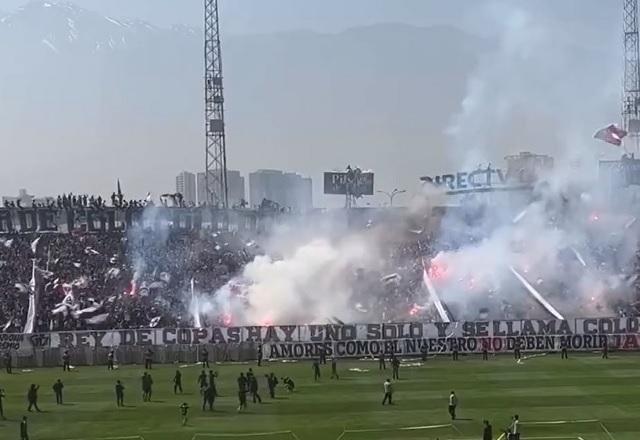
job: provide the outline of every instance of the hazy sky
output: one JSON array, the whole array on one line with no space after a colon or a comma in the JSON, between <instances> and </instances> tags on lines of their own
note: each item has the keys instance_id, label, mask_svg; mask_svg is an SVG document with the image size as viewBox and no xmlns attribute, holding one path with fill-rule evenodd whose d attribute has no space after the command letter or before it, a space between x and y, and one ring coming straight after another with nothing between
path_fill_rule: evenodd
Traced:
<instances>
[{"instance_id":1,"label":"hazy sky","mask_svg":"<svg viewBox=\"0 0 640 440\"><path fill-rule=\"evenodd\" d=\"M477 33L491 33L491 28L478 16L480 8L493 1L487 0L219 0L222 14L223 31L234 34L257 33L302 29L329 32L339 31L350 27L385 22L398 22L416 25L453 24L468 28ZM185 24L193 26L202 26L203 16L203 0L73 0L77 5L116 17L132 17L147 20L158 25ZM510 4L529 3L533 1L541 8L551 8L558 20L568 23L577 22L606 25L622 14L620 1L606 0L510 0ZM27 0L0 0L0 8L10 11L24 4Z\"/></svg>"},{"instance_id":2,"label":"hazy sky","mask_svg":"<svg viewBox=\"0 0 640 440\"><path fill-rule=\"evenodd\" d=\"M618 120L618 92L621 80L622 2L618 0L220 0L225 59L230 167L247 173L258 168L276 168L299 171L314 178L315 196L320 192L320 172L348 163L362 151L374 152L373 159L359 165L375 168L378 189L398 187L419 190L419 175L450 171L449 166L467 166L451 154L444 131L458 110L466 110L460 120L463 149L485 135L487 143L536 150L558 146L539 137L537 132L553 132L557 120L572 122L558 131L589 137L599 125ZM56 114L54 127L39 127L46 141L30 138L34 112L55 95L54 91L40 95L30 92L31 82L41 81L40 65L24 74L4 77L0 68L0 95L10 96L24 112L6 106L11 126L0 132L0 150L16 145L12 158L18 165L29 159L21 151L59 145L81 166L100 159L86 155L110 144L122 146L123 152L148 149L155 170L143 170L133 191L146 195L148 181L155 190L171 190L173 176L183 169L199 169L202 157L200 44L189 58L180 60L192 75L180 84L166 84L185 92L164 108L175 108L170 124L157 124L172 135L159 140L148 138L143 126L116 125L107 133L118 138L80 136L84 114L118 116L108 95L126 87L145 75L144 68L128 78L97 76L113 88L79 90L69 94L80 103L67 115L64 111ZM202 28L204 0L71 0L75 5L116 18L138 18L164 28L177 23ZM66 167L62 153L50 169L33 168L31 177L13 168L0 177L0 195L13 193L24 185L40 195L47 191L109 191L119 166L103 163L105 175L79 172L70 177L56 171ZM452 41L437 36L452 34L442 30L431 34L399 28L370 30L362 42L359 33L348 35L304 35L237 37L241 35L306 30L332 34L360 26L392 22L418 26L449 25L465 30ZM36 39L36 48L23 45L23 39L1 42L38 63L42 36ZM132 94L126 104L154 122L156 107ZM477 34L496 44L489 53L464 53L465 47L476 47ZM483 109L506 109L517 117L517 124L486 111L472 111L476 100ZM7 13L25 4L27 0L0 0L0 10ZM256 65L270 66L282 81L263 86L273 72L256 69ZM41 60L54 64L64 73L65 57L52 56ZM184 79L180 74L163 71L156 79L168 82L174 77ZM480 56L478 69L452 62L470 60ZM173 143L198 146L177 154ZM486 160L499 160L506 151L496 150ZM26 79L29 88L15 87L19 79ZM437 35L413 41L413 31L421 35ZM65 109L75 101L65 98L59 107ZM378 57L377 49L387 42L391 45ZM477 88L465 97L466 82ZM450 70L441 73L437 66L449 66ZM387 87L380 91L375 90L384 81ZM13 66L18 73L24 61ZM68 130L60 121L78 129Z\"/></svg>"}]
</instances>

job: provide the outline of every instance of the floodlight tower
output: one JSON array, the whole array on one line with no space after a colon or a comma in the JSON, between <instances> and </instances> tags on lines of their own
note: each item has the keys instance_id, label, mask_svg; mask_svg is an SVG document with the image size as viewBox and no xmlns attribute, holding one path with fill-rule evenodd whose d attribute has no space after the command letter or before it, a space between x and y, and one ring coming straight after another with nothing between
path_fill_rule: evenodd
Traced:
<instances>
[{"instance_id":1,"label":"floodlight tower","mask_svg":"<svg viewBox=\"0 0 640 440\"><path fill-rule=\"evenodd\" d=\"M204 0L205 12L205 39L204 43L205 61L205 119L206 141L205 174L206 195L208 204L224 208L228 207L228 194L225 133L223 83L218 4L218 0Z\"/></svg>"},{"instance_id":2,"label":"floodlight tower","mask_svg":"<svg viewBox=\"0 0 640 440\"><path fill-rule=\"evenodd\" d=\"M622 108L622 116L624 128L628 133L628 138L633 146L634 150L638 151L638 142L640 134L640 114L639 110L640 102L640 51L638 23L638 0L623 0L624 4L623 18L624 34L624 86Z\"/></svg>"}]
</instances>

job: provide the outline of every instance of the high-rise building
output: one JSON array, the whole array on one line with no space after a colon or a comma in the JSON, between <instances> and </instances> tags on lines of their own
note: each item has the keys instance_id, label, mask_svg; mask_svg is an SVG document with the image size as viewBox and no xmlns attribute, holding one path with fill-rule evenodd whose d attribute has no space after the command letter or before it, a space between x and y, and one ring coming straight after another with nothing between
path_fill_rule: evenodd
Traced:
<instances>
[{"instance_id":1,"label":"high-rise building","mask_svg":"<svg viewBox=\"0 0 640 440\"><path fill-rule=\"evenodd\" d=\"M252 206L257 206L261 204L264 199L274 202L284 208L289 208L295 211L302 212L307 211L312 208L312 182L311 178L301 176L300 174L289 172L285 172L278 170L259 170L249 175L249 181L250 201Z\"/></svg>"},{"instance_id":2,"label":"high-rise building","mask_svg":"<svg viewBox=\"0 0 640 440\"><path fill-rule=\"evenodd\" d=\"M194 174L186 171L182 171L176 178L176 192L182 194L184 202L188 204L196 204L196 180Z\"/></svg>"},{"instance_id":3,"label":"high-rise building","mask_svg":"<svg viewBox=\"0 0 640 440\"><path fill-rule=\"evenodd\" d=\"M238 170L227 170L228 201L229 206L238 206L242 200L246 201L245 194L245 180Z\"/></svg>"},{"instance_id":4,"label":"high-rise building","mask_svg":"<svg viewBox=\"0 0 640 440\"><path fill-rule=\"evenodd\" d=\"M245 190L245 179L240 173L240 171L234 170L227 170L228 203L230 207L237 206L241 203L241 199L246 201ZM205 177L205 173L200 171L197 175L197 202L199 205L203 204L207 199Z\"/></svg>"}]
</instances>

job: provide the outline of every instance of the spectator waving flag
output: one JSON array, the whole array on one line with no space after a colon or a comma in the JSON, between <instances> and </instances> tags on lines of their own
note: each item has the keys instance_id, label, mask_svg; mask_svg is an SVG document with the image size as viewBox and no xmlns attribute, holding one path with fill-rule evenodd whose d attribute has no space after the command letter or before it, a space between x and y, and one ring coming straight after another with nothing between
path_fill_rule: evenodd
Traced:
<instances>
[{"instance_id":1,"label":"spectator waving flag","mask_svg":"<svg viewBox=\"0 0 640 440\"><path fill-rule=\"evenodd\" d=\"M623 129L614 124L610 124L610 125L597 131L594 135L594 138L618 146L622 145L622 140L628 133Z\"/></svg>"}]
</instances>

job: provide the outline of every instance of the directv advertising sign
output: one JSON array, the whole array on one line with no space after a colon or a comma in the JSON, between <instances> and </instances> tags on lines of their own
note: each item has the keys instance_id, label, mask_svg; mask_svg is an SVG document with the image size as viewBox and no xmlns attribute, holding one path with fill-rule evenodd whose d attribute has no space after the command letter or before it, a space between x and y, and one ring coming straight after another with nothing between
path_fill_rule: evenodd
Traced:
<instances>
[{"instance_id":1,"label":"directv advertising sign","mask_svg":"<svg viewBox=\"0 0 640 440\"><path fill-rule=\"evenodd\" d=\"M354 171L350 172L324 172L324 194L335 195L344 195L348 194L358 196L374 194L374 174L371 172L359 172Z\"/></svg>"}]
</instances>

